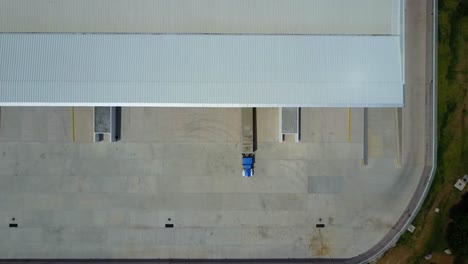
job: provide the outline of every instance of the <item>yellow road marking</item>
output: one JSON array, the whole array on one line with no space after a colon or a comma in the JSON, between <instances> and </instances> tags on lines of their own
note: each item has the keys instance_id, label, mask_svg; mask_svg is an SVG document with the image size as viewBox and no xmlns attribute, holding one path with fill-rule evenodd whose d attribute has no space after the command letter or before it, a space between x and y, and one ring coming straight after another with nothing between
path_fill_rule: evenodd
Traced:
<instances>
[{"instance_id":1,"label":"yellow road marking","mask_svg":"<svg viewBox=\"0 0 468 264\"><path fill-rule=\"evenodd\" d=\"M351 108L348 108L348 143L350 143L351 139Z\"/></svg>"},{"instance_id":2,"label":"yellow road marking","mask_svg":"<svg viewBox=\"0 0 468 264\"><path fill-rule=\"evenodd\" d=\"M73 106L71 110L72 110L72 141L74 144L75 140L75 111Z\"/></svg>"}]
</instances>

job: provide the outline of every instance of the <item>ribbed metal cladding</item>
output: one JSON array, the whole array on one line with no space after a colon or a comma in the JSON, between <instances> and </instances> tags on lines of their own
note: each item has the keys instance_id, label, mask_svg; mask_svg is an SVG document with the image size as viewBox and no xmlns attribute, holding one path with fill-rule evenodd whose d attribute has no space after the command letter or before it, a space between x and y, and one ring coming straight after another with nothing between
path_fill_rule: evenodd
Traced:
<instances>
[{"instance_id":1,"label":"ribbed metal cladding","mask_svg":"<svg viewBox=\"0 0 468 264\"><path fill-rule=\"evenodd\" d=\"M0 105L79 105L206 106L226 107L241 106L325 106L394 107L403 105L403 86L399 36L301 35L189 35L97 34L0 34Z\"/></svg>"},{"instance_id":2,"label":"ribbed metal cladding","mask_svg":"<svg viewBox=\"0 0 468 264\"><path fill-rule=\"evenodd\" d=\"M340 34L373 35L398 34L398 18L395 11L400 0L208 0L79 0L62 0L58 1L42 0L2 0L0 11L0 32L63 32L148 33L194 33L243 34Z\"/></svg>"}]
</instances>

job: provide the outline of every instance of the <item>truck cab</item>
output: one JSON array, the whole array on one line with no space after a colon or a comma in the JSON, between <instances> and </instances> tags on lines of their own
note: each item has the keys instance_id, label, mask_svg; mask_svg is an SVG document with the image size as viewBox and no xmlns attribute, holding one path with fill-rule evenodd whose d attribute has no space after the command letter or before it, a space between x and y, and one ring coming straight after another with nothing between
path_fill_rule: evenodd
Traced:
<instances>
[{"instance_id":1,"label":"truck cab","mask_svg":"<svg viewBox=\"0 0 468 264\"><path fill-rule=\"evenodd\" d=\"M254 175L254 167L253 169L254 163L254 155L243 155L242 160L243 169L242 170L242 176L245 177L250 177Z\"/></svg>"}]
</instances>

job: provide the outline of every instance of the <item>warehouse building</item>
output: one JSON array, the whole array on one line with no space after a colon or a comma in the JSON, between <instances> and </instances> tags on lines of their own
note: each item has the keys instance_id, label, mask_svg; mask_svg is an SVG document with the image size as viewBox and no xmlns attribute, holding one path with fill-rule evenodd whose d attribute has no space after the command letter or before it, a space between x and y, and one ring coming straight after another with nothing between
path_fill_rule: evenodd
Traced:
<instances>
[{"instance_id":1,"label":"warehouse building","mask_svg":"<svg viewBox=\"0 0 468 264\"><path fill-rule=\"evenodd\" d=\"M158 106L181 107L400 107L404 106L403 19L400 0L362 0L346 3L337 0L303 1L297 0L284 10L277 10L281 2L262 5L262 1L242 5L231 11L233 3L225 0L215 4L202 0L196 7L175 2L156 1L149 6L164 6L153 15L134 7L133 14L141 12L141 17L131 17L132 23L118 18L110 18L112 12L88 14L88 18L98 16L101 21L111 20L115 25L88 22L67 10L56 10L70 16L68 24L56 23L53 17L39 25L26 24L42 13L23 13L33 17L20 21L22 16L12 17L7 8L2 8L4 23L0 40L0 106ZM182 14L200 11L200 16L183 17ZM150 15L155 25L141 25ZM210 3L214 8L203 12L198 10ZM210 20L220 24L208 27L203 23ZM20 31L39 32L33 34Z\"/></svg>"}]
</instances>

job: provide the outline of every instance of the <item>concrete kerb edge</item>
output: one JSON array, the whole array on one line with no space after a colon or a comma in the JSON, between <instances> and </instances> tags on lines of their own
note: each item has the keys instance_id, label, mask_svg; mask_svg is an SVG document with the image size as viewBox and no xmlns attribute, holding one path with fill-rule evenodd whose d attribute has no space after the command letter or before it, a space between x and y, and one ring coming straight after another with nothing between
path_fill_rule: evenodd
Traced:
<instances>
[{"instance_id":1,"label":"concrete kerb edge","mask_svg":"<svg viewBox=\"0 0 468 264\"><path fill-rule=\"evenodd\" d=\"M387 250L394 246L403 233L404 233L416 216L424 201L427 195L436 172L437 164L437 66L438 62L437 58L438 22L438 0L432 0L432 12L427 12L432 15L432 80L432 114L431 118L432 124L432 163L430 171L426 176L427 170L423 170L423 174L419 184L424 184L424 190L415 207L411 210L407 208L402 217L410 211L406 222L405 222L400 230L396 231L397 233L392 239L388 241L384 247L370 257L364 260L359 260L359 263L366 263L373 262L382 257ZM409 207L411 207L411 201L410 203ZM393 231L392 229L389 234Z\"/></svg>"}]
</instances>

